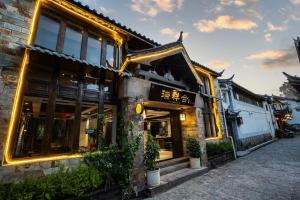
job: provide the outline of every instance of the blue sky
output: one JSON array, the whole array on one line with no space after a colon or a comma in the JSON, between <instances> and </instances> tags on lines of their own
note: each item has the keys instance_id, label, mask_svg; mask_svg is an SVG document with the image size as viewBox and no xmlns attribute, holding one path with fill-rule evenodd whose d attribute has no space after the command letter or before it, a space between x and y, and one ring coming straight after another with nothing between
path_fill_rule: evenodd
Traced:
<instances>
[{"instance_id":1,"label":"blue sky","mask_svg":"<svg viewBox=\"0 0 300 200\"><path fill-rule=\"evenodd\" d=\"M168 43L176 40L180 31L185 31L184 44L191 58L196 61L220 72L224 67L226 70L222 78L226 78L235 73L235 81L245 87L259 94L279 94L279 88L286 79L281 72L283 71L295 75L300 75L300 65L297 60L296 51L293 43L293 39L300 35L300 0L80 0L83 4L87 4L92 8L106 15L162 44Z\"/></svg>"}]
</instances>

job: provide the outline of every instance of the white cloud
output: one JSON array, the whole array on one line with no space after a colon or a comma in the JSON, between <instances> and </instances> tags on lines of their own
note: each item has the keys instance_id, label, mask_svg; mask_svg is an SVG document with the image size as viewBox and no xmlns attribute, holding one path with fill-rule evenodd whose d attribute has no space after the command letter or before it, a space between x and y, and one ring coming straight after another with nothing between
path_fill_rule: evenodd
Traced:
<instances>
[{"instance_id":1,"label":"white cloud","mask_svg":"<svg viewBox=\"0 0 300 200\"><path fill-rule=\"evenodd\" d=\"M228 69L230 67L230 63L226 61L225 61L216 60L212 61L208 63L207 62L207 66L220 69Z\"/></svg>"},{"instance_id":2,"label":"white cloud","mask_svg":"<svg viewBox=\"0 0 300 200\"><path fill-rule=\"evenodd\" d=\"M178 39L180 35L180 32L179 32L174 29L170 28L166 27L168 28L164 28L160 30L160 32L163 36L164 35L175 38L176 39ZM189 32L184 32L183 35L183 39L187 38L189 34Z\"/></svg>"},{"instance_id":3,"label":"white cloud","mask_svg":"<svg viewBox=\"0 0 300 200\"><path fill-rule=\"evenodd\" d=\"M249 60L258 59L277 59L285 55L285 51L281 50L271 50L267 51L264 51L252 54L246 57L246 59L251 59Z\"/></svg>"},{"instance_id":4,"label":"white cloud","mask_svg":"<svg viewBox=\"0 0 300 200\"><path fill-rule=\"evenodd\" d=\"M264 35L266 42L272 42L272 35L269 33L268 33Z\"/></svg>"},{"instance_id":5,"label":"white cloud","mask_svg":"<svg viewBox=\"0 0 300 200\"><path fill-rule=\"evenodd\" d=\"M263 20L263 16L257 11L253 9L242 9L241 11L246 14L252 17L258 18L259 20Z\"/></svg>"},{"instance_id":6,"label":"white cloud","mask_svg":"<svg viewBox=\"0 0 300 200\"><path fill-rule=\"evenodd\" d=\"M278 26L274 25L270 22L267 22L267 25L268 31L274 31L272 32L278 31L282 32L287 30L288 29L287 25Z\"/></svg>"},{"instance_id":7,"label":"white cloud","mask_svg":"<svg viewBox=\"0 0 300 200\"><path fill-rule=\"evenodd\" d=\"M97 10L97 12L103 13L105 14L109 14L113 12L114 12L114 10L105 8L106 7L101 6L101 5L98 0L81 0L82 3L89 6L91 8Z\"/></svg>"},{"instance_id":8,"label":"white cloud","mask_svg":"<svg viewBox=\"0 0 300 200\"><path fill-rule=\"evenodd\" d=\"M175 10L179 10L183 7L184 1L185 0L131 0L131 9L142 14L152 17L156 16L159 12L172 12Z\"/></svg>"},{"instance_id":9,"label":"white cloud","mask_svg":"<svg viewBox=\"0 0 300 200\"><path fill-rule=\"evenodd\" d=\"M234 5L239 7L247 5L246 4L246 0L220 0L220 4L223 5Z\"/></svg>"},{"instance_id":10,"label":"white cloud","mask_svg":"<svg viewBox=\"0 0 300 200\"><path fill-rule=\"evenodd\" d=\"M296 5L300 5L300 0L290 0L292 4Z\"/></svg>"},{"instance_id":11,"label":"white cloud","mask_svg":"<svg viewBox=\"0 0 300 200\"><path fill-rule=\"evenodd\" d=\"M262 62L262 66L266 68L279 67L283 68L286 67L294 67L299 66L299 62L298 61L296 52L294 47L292 47L288 49L277 50L273 50L258 52L250 55L246 57L246 59L253 60L261 60Z\"/></svg>"},{"instance_id":12,"label":"white cloud","mask_svg":"<svg viewBox=\"0 0 300 200\"><path fill-rule=\"evenodd\" d=\"M258 26L257 25L255 22L245 19L237 19L231 16L224 15L226 16L219 16L217 19L213 20L199 20L198 22L194 23L194 27L200 32L212 32L218 29L222 29L241 30L250 30Z\"/></svg>"}]
</instances>

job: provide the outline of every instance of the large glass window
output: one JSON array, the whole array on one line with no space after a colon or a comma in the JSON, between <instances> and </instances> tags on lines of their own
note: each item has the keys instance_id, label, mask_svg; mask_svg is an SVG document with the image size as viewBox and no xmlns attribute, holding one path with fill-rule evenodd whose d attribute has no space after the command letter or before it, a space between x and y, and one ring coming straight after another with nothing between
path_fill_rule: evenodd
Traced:
<instances>
[{"instance_id":1,"label":"large glass window","mask_svg":"<svg viewBox=\"0 0 300 200\"><path fill-rule=\"evenodd\" d=\"M116 61L115 56L116 58L115 53L115 47L112 43L108 43L107 45L106 54L106 61L109 65L110 66L115 67L115 59Z\"/></svg>"},{"instance_id":2,"label":"large glass window","mask_svg":"<svg viewBox=\"0 0 300 200\"><path fill-rule=\"evenodd\" d=\"M216 126L215 119L215 115L211 112L212 108L211 107L211 103L210 99L204 99L203 119L204 120L205 132L205 137L208 138L217 137L216 132L217 127Z\"/></svg>"},{"instance_id":3,"label":"large glass window","mask_svg":"<svg viewBox=\"0 0 300 200\"><path fill-rule=\"evenodd\" d=\"M66 29L64 44L63 53L67 54L68 55L72 56L76 58L80 58L81 49L82 35L80 32L72 28L68 27Z\"/></svg>"},{"instance_id":4,"label":"large glass window","mask_svg":"<svg viewBox=\"0 0 300 200\"><path fill-rule=\"evenodd\" d=\"M59 23L47 17L42 15L39 20L35 42L36 45L44 47L54 51L56 50L57 41L59 30Z\"/></svg>"},{"instance_id":5,"label":"large glass window","mask_svg":"<svg viewBox=\"0 0 300 200\"><path fill-rule=\"evenodd\" d=\"M90 63L95 65L100 66L101 52L101 37L100 39L96 39L93 37L88 37L87 51L86 60Z\"/></svg>"}]
</instances>

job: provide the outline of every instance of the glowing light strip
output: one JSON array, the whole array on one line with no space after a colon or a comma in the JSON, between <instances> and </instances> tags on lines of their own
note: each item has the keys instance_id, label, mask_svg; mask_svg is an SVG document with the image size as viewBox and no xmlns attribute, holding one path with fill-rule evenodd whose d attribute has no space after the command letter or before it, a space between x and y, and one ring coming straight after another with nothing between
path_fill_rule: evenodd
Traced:
<instances>
[{"instance_id":1,"label":"glowing light strip","mask_svg":"<svg viewBox=\"0 0 300 200\"><path fill-rule=\"evenodd\" d=\"M65 11L70 12L70 13L79 17L94 24L94 25L99 26L103 29L110 33L114 40L118 41L121 46L123 42L123 38L119 35L120 34L116 31L112 29L117 29L116 27L100 19L93 15L68 3L63 0L49 0L46 2L50 2L54 4L58 7ZM108 27L106 26L111 26L109 27L111 28ZM108 24L106 25L103 24Z\"/></svg>"},{"instance_id":2,"label":"glowing light strip","mask_svg":"<svg viewBox=\"0 0 300 200\"><path fill-rule=\"evenodd\" d=\"M2 164L10 163L11 161L11 157L12 157L9 151L10 151L11 144L11 140L13 132L16 122L17 113L19 108L21 91L23 86L24 81L24 77L26 69L26 67L29 61L29 51L30 50L26 49L24 55L21 66L19 78L13 103L12 111L9 125L7 137L6 142ZM27 44L31 44L33 39L33 34L35 30L35 26L37 21L37 18L41 3L40 0L37 0L34 11L31 25L29 35L27 42Z\"/></svg>"},{"instance_id":3,"label":"glowing light strip","mask_svg":"<svg viewBox=\"0 0 300 200\"><path fill-rule=\"evenodd\" d=\"M205 139L208 140L218 139L222 138L222 134L221 127L220 117L218 111L217 102L216 98L213 98L213 112L215 116L216 122L216 124L218 128L218 134L217 132L218 137L210 138ZM212 95L214 97L216 96L215 91L214 82L212 77L210 73L198 67L195 67L196 70L204 74L208 77L210 84Z\"/></svg>"},{"instance_id":4,"label":"glowing light strip","mask_svg":"<svg viewBox=\"0 0 300 200\"><path fill-rule=\"evenodd\" d=\"M33 163L38 162L52 161L57 160L70 159L75 158L79 158L83 156L80 154L73 154L71 155L67 155L51 156L47 157L33 158L29 158L17 159L13 160L6 164L5 165L5 166L18 165Z\"/></svg>"},{"instance_id":5,"label":"glowing light strip","mask_svg":"<svg viewBox=\"0 0 300 200\"><path fill-rule=\"evenodd\" d=\"M183 48L183 47L181 46L171 49L156 53L152 53L150 54L144 55L128 58L127 57L121 66L121 68L119 72L120 73L122 73L125 69L127 65L131 62L135 62L151 58L153 58L162 56L167 55L169 54L177 51L183 49Z\"/></svg>"}]
</instances>

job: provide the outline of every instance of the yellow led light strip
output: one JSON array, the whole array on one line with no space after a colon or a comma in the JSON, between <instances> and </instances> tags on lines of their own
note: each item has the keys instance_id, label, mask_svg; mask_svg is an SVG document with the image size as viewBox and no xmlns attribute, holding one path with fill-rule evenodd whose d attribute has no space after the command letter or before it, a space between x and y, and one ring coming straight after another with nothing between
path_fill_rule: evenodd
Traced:
<instances>
[{"instance_id":1,"label":"yellow led light strip","mask_svg":"<svg viewBox=\"0 0 300 200\"><path fill-rule=\"evenodd\" d=\"M5 148L4 150L4 154L2 163L3 165L8 164L12 162L11 158L12 156L10 152L9 153L11 146L11 142L13 131L15 127L17 114L19 108L21 91L23 87L24 80L24 76L26 71L26 67L29 61L29 51L30 50L26 49L24 55L21 66L19 78L13 103L12 111L9 126L8 131ZM38 15L41 4L41 0L37 0L36 2L32 20L29 35L27 42L27 44L31 44L32 42Z\"/></svg>"},{"instance_id":2,"label":"yellow led light strip","mask_svg":"<svg viewBox=\"0 0 300 200\"><path fill-rule=\"evenodd\" d=\"M80 154L66 155L52 156L40 158L30 158L18 159L12 160L12 156L10 150L12 137L16 123L16 119L17 115L20 105L20 97L23 86L26 69L27 65L29 62L29 51L30 50L26 49L24 55L21 66L20 70L20 74L13 103L12 111L11 115L5 147L2 161L2 165L14 165L46 161L53 160L57 160L71 158L78 158L82 156ZM32 44L33 40L33 36L36 29L37 23L38 14L40 11L42 3L52 3L58 7L72 14L92 23L97 26L108 31L114 40L118 41L119 45L122 45L123 39L116 30L120 30L118 28L100 19L95 16L76 7L68 3L63 0L36 0L36 2L33 15L29 34L27 44Z\"/></svg>"},{"instance_id":3,"label":"yellow led light strip","mask_svg":"<svg viewBox=\"0 0 300 200\"><path fill-rule=\"evenodd\" d=\"M121 66L119 73L121 74L125 69L127 65L131 62L136 62L147 59L152 58L163 56L177 51L183 49L183 46L181 46L171 49L160 52L148 54L134 57L127 57Z\"/></svg>"},{"instance_id":4,"label":"yellow led light strip","mask_svg":"<svg viewBox=\"0 0 300 200\"><path fill-rule=\"evenodd\" d=\"M218 128L218 134L217 132L218 137L211 138L205 139L208 140L218 139L222 138L222 133L221 128L220 117L218 111L217 101L215 91L214 82L212 77L211 74L204 70L198 67L195 67L195 69L201 73L202 73L208 77L210 84L212 95L214 97L213 100L213 112L215 116L216 122L216 124Z\"/></svg>"},{"instance_id":5,"label":"yellow led light strip","mask_svg":"<svg viewBox=\"0 0 300 200\"><path fill-rule=\"evenodd\" d=\"M109 33L110 33L110 35L114 40L118 41L119 45L122 45L123 41L123 39L116 30L117 30L121 31L122 30L113 25L108 23L89 13L81 9L74 6L69 3L64 1L65 0L48 0L44 2L52 3L61 9L70 13L75 16L77 16L86 21L88 21L93 24L97 26L100 26L101 29L103 29Z\"/></svg>"}]
</instances>

